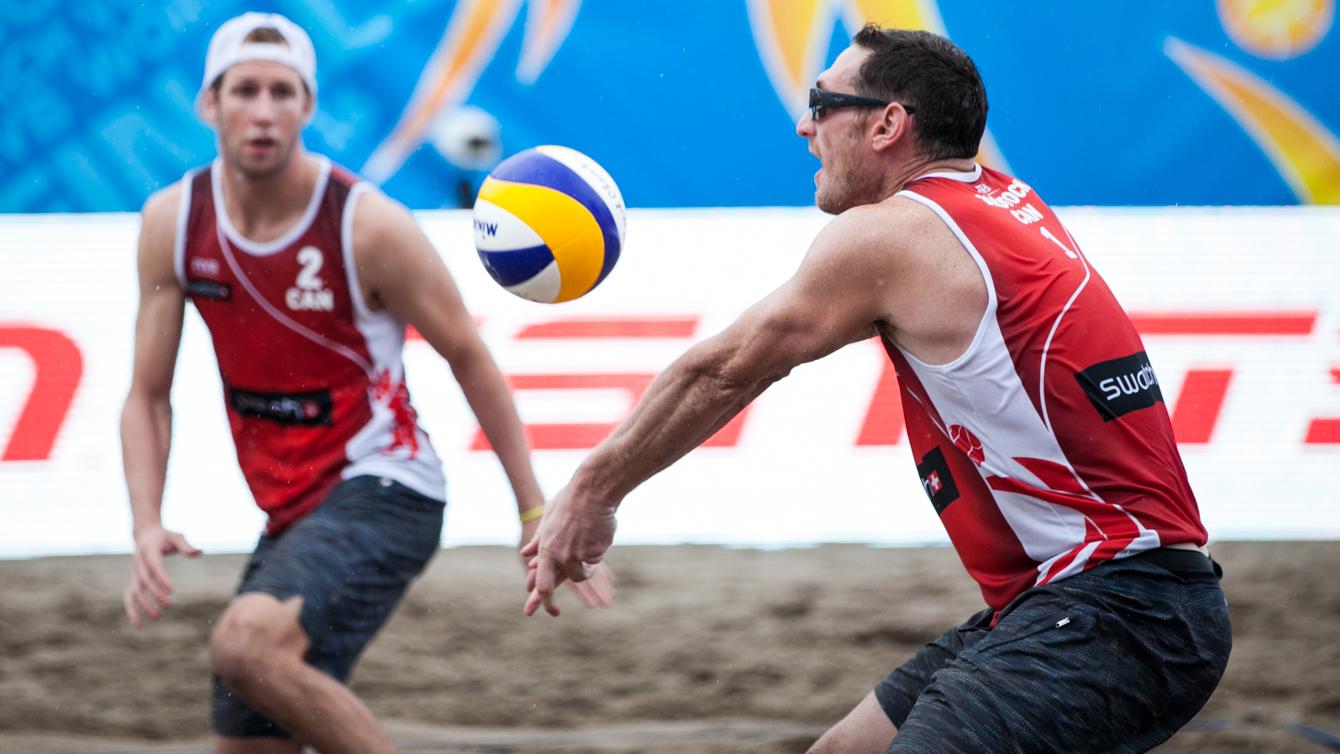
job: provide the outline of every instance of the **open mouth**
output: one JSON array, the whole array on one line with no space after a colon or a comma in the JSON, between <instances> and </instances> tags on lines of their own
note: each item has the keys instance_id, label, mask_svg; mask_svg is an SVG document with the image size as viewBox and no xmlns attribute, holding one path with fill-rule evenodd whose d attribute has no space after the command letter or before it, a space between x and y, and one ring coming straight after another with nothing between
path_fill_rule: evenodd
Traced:
<instances>
[{"instance_id":1,"label":"open mouth","mask_svg":"<svg viewBox=\"0 0 1340 754\"><path fill-rule=\"evenodd\" d=\"M262 138L251 139L247 141L247 147L255 151L266 151L277 147L277 141L272 138L264 137Z\"/></svg>"}]
</instances>

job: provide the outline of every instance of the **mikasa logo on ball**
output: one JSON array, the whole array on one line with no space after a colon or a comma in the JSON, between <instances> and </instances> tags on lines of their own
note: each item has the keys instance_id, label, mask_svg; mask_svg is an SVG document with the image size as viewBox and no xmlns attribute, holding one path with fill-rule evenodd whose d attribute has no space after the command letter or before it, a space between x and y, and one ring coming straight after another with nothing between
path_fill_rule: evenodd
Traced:
<instances>
[{"instance_id":1,"label":"mikasa logo on ball","mask_svg":"<svg viewBox=\"0 0 1340 754\"><path fill-rule=\"evenodd\" d=\"M625 231L625 207L616 183L594 160L574 150L557 146L542 146L522 151L499 164L481 186L474 208L474 232L477 251L489 275L506 290L525 299L542 303L559 303L586 295L607 277L621 254Z\"/></svg>"}]
</instances>

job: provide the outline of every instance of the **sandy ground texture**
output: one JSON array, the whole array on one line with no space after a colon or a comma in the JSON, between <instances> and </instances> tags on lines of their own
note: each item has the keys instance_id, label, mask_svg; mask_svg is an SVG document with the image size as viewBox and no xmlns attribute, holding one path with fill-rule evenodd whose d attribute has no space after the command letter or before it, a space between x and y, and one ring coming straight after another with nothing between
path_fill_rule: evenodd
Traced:
<instances>
[{"instance_id":1,"label":"sandy ground texture","mask_svg":"<svg viewBox=\"0 0 1340 754\"><path fill-rule=\"evenodd\" d=\"M923 644L980 608L980 596L949 549L883 549L840 545L772 552L687 546L615 548L610 560L619 578L619 605L606 611L583 611L568 595L562 618L523 618L520 560L502 547L442 550L365 656L352 682L407 752L799 752L862 697L874 683ZM124 556L0 561L0 753L208 752L207 633L235 584L243 556L219 555L172 563L178 601L163 620L137 632L127 626L118 600L129 561ZM1200 716L1159 752L1323 752L1340 750L1340 542L1219 543L1235 631L1235 647L1225 680Z\"/></svg>"}]
</instances>

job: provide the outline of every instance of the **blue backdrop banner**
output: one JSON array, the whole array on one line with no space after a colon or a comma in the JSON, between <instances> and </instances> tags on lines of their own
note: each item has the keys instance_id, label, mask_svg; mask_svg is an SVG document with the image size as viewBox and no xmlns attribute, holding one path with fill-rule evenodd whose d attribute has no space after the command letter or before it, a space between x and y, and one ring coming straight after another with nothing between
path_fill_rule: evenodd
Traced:
<instances>
[{"instance_id":1,"label":"blue backdrop banner","mask_svg":"<svg viewBox=\"0 0 1340 754\"><path fill-rule=\"evenodd\" d=\"M872 21L944 32L974 56L987 83L992 110L981 160L1022 176L1054 204L1340 204L1340 88L1340 45L1333 30L1334 0L1264 0L990 3L969 0L696 0L666 3L564 0L432 0L272 2L0 0L0 212L133 211L153 192L214 155L214 140L193 109L209 35L225 20L248 9L281 12L308 30L317 48L320 100L305 143L376 182L413 208L458 206L482 175L478 164L452 150L496 126L504 155L544 142L571 146L597 159L616 177L630 206L809 205L817 163L793 131L809 86L863 22Z\"/></svg>"}]
</instances>

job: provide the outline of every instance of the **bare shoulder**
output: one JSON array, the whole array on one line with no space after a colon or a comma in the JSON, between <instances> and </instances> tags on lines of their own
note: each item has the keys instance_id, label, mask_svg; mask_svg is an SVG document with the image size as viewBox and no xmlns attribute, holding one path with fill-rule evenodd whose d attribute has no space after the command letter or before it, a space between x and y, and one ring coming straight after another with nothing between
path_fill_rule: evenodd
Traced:
<instances>
[{"instance_id":1,"label":"bare shoulder","mask_svg":"<svg viewBox=\"0 0 1340 754\"><path fill-rule=\"evenodd\" d=\"M903 348L927 363L940 364L950 362L964 351L974 336L988 301L985 279L973 258L945 221L931 209L911 199L895 196L875 205L857 208L865 245L879 261L872 269L888 269L883 292L885 333Z\"/></svg>"},{"instance_id":2,"label":"bare shoulder","mask_svg":"<svg viewBox=\"0 0 1340 754\"><path fill-rule=\"evenodd\" d=\"M150 195L145 201L141 210L142 215L154 214L156 216L165 212L175 213L179 205L184 187L182 180L178 180Z\"/></svg>"},{"instance_id":3,"label":"bare shoulder","mask_svg":"<svg viewBox=\"0 0 1340 754\"><path fill-rule=\"evenodd\" d=\"M184 188L182 182L178 181L152 194L145 202L140 213L141 222L138 249L138 264L142 275L158 284L175 280L172 256L174 252L178 221Z\"/></svg>"},{"instance_id":4,"label":"bare shoulder","mask_svg":"<svg viewBox=\"0 0 1340 754\"><path fill-rule=\"evenodd\" d=\"M904 240L908 245L916 246L917 242L940 241L951 237L952 233L941 217L928 207L917 201L901 196L896 195L876 206L890 217L895 218Z\"/></svg>"},{"instance_id":5,"label":"bare shoulder","mask_svg":"<svg viewBox=\"0 0 1340 754\"><path fill-rule=\"evenodd\" d=\"M859 329L862 334L873 324L888 321L896 315L900 302L906 298L906 281L916 276L909 273L916 261L907 238L916 233L922 220L914 208L881 203L854 207L836 216L817 234L791 283L785 287L787 306L816 321L840 320L840 331Z\"/></svg>"},{"instance_id":6,"label":"bare shoulder","mask_svg":"<svg viewBox=\"0 0 1340 754\"><path fill-rule=\"evenodd\" d=\"M182 195L184 190L182 181L178 181L148 196L140 211L142 239L161 241L165 238L170 243L175 233Z\"/></svg>"},{"instance_id":7,"label":"bare shoulder","mask_svg":"<svg viewBox=\"0 0 1340 754\"><path fill-rule=\"evenodd\" d=\"M361 257L372 250L380 255L385 248L393 251L402 246L406 238L419 233L418 227L408 209L402 204L375 188L368 188L355 197L356 204L352 231L355 254Z\"/></svg>"},{"instance_id":8,"label":"bare shoulder","mask_svg":"<svg viewBox=\"0 0 1340 754\"><path fill-rule=\"evenodd\" d=\"M854 207L835 217L816 237L809 253L813 262L855 266L853 272L867 265L876 265L885 270L894 270L915 262L920 250L945 227L931 211L917 203L900 197L895 197L879 203Z\"/></svg>"},{"instance_id":9,"label":"bare shoulder","mask_svg":"<svg viewBox=\"0 0 1340 754\"><path fill-rule=\"evenodd\" d=\"M841 228L841 236L851 245L876 258L880 264L892 267L910 275L921 273L943 274L951 270L961 270L974 279L977 275L975 265L952 230L933 210L911 199L895 196L880 203L853 208L835 220L832 226Z\"/></svg>"},{"instance_id":10,"label":"bare shoulder","mask_svg":"<svg viewBox=\"0 0 1340 754\"><path fill-rule=\"evenodd\" d=\"M959 353L972 336L985 305L986 293L981 273L954 234L932 210L912 200L896 196L879 203L852 208L833 219L815 239L799 277L831 307L838 301L850 302L861 317L869 317L902 346L930 363L943 363Z\"/></svg>"},{"instance_id":11,"label":"bare shoulder","mask_svg":"<svg viewBox=\"0 0 1340 754\"><path fill-rule=\"evenodd\" d=\"M895 196L878 203L855 207L836 218L834 224L840 220L845 231L868 245L891 250L914 248L918 243L945 230L943 222L928 208L915 201L903 197Z\"/></svg>"},{"instance_id":12,"label":"bare shoulder","mask_svg":"<svg viewBox=\"0 0 1340 754\"><path fill-rule=\"evenodd\" d=\"M431 243L410 212L404 205L374 188L361 192L355 207L351 240L354 260L365 299L372 310L391 308L408 321L415 322L411 301L414 292L436 285L440 291L443 278L449 279L445 266Z\"/></svg>"}]
</instances>

